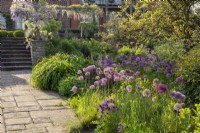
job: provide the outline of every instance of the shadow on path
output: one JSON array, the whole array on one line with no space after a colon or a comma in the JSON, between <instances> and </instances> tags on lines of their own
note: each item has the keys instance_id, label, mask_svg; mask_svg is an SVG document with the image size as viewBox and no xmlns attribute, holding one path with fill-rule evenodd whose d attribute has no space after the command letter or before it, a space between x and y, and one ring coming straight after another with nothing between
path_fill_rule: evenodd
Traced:
<instances>
[{"instance_id":1,"label":"shadow on path","mask_svg":"<svg viewBox=\"0 0 200 133\"><path fill-rule=\"evenodd\" d=\"M29 70L24 70L22 71L0 71L0 88L3 89L7 87L9 87L17 85L28 85L30 80L31 71Z\"/></svg>"}]
</instances>

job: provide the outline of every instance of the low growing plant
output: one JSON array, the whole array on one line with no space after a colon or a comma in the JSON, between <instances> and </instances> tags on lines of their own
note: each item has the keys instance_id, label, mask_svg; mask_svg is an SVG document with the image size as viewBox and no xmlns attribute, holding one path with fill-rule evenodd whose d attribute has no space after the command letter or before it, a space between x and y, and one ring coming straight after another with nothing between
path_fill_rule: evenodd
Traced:
<instances>
[{"instance_id":1,"label":"low growing plant","mask_svg":"<svg viewBox=\"0 0 200 133\"><path fill-rule=\"evenodd\" d=\"M14 36L15 37L25 37L25 36L24 32L20 30L16 30L16 32L15 30L13 34Z\"/></svg>"}]
</instances>

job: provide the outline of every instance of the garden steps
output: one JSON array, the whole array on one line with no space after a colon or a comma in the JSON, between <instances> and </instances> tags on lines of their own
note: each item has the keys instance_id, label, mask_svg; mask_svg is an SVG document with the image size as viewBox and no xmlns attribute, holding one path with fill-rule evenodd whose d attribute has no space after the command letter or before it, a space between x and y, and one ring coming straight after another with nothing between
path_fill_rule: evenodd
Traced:
<instances>
[{"instance_id":1,"label":"garden steps","mask_svg":"<svg viewBox=\"0 0 200 133\"><path fill-rule=\"evenodd\" d=\"M26 45L24 45L24 43L25 39L21 38L0 38L0 52L1 56L0 61L1 61L0 66L0 70L3 71L23 70L31 70L32 66L31 56L30 49L26 49Z\"/></svg>"}]
</instances>

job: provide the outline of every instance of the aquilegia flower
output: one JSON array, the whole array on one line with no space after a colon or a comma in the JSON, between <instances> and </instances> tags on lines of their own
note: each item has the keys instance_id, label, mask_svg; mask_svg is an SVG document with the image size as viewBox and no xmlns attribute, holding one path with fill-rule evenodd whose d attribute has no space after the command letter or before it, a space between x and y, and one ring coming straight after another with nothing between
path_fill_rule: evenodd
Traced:
<instances>
[{"instance_id":1,"label":"aquilegia flower","mask_svg":"<svg viewBox=\"0 0 200 133\"><path fill-rule=\"evenodd\" d=\"M116 108L114 104L115 103L113 99L109 99L107 100L103 103L99 105L101 113L101 117L106 113L104 112L110 111L115 112L116 110Z\"/></svg>"},{"instance_id":2,"label":"aquilegia flower","mask_svg":"<svg viewBox=\"0 0 200 133\"><path fill-rule=\"evenodd\" d=\"M75 86L73 86L71 90L72 92L76 93L77 91L77 87Z\"/></svg>"},{"instance_id":3,"label":"aquilegia flower","mask_svg":"<svg viewBox=\"0 0 200 133\"><path fill-rule=\"evenodd\" d=\"M168 89L168 87L164 84L160 83L160 85L159 83L157 89L158 93L163 93L167 91Z\"/></svg>"},{"instance_id":4,"label":"aquilegia flower","mask_svg":"<svg viewBox=\"0 0 200 133\"><path fill-rule=\"evenodd\" d=\"M171 93L170 92L170 96L173 98L177 99L181 101L185 101L186 97L185 95L180 92L176 91L178 92L174 91Z\"/></svg>"},{"instance_id":5,"label":"aquilegia flower","mask_svg":"<svg viewBox=\"0 0 200 133\"><path fill-rule=\"evenodd\" d=\"M123 127L121 123L119 123L117 129L117 133L121 133L121 131Z\"/></svg>"}]
</instances>

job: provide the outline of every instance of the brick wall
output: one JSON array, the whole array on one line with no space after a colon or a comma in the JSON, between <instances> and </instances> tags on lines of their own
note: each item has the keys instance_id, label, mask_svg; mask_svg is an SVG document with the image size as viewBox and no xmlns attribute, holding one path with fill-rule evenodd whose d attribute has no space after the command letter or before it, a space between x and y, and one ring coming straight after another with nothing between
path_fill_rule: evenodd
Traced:
<instances>
[{"instance_id":1,"label":"brick wall","mask_svg":"<svg viewBox=\"0 0 200 133\"><path fill-rule=\"evenodd\" d=\"M10 12L10 8L12 1L13 0L0 0L0 12Z\"/></svg>"}]
</instances>

